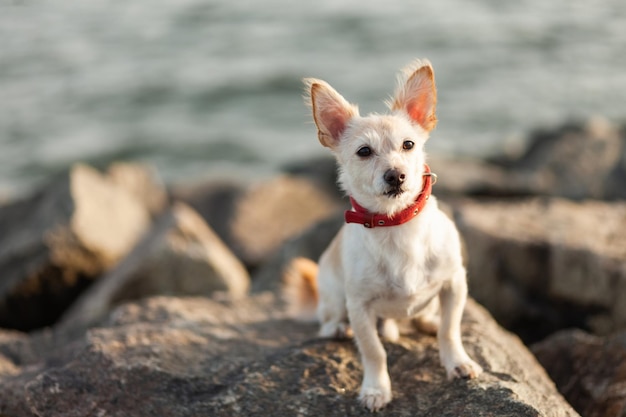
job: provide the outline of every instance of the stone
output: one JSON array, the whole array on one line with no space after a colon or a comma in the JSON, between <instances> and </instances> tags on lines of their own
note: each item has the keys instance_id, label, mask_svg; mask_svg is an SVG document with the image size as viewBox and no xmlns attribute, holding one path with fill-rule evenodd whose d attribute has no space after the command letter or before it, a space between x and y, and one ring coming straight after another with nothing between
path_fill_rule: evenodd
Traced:
<instances>
[{"instance_id":1,"label":"stone","mask_svg":"<svg viewBox=\"0 0 626 417\"><path fill-rule=\"evenodd\" d=\"M186 295L209 296L216 292L222 292L234 297L241 297L247 294L250 284L250 277L245 267L233 254L205 222L200 215L187 205L179 202L174 204L169 211L157 219L152 229L126 258L83 293L61 318L59 325L64 328L87 327L100 319L121 301L138 299L154 295Z\"/></svg>"},{"instance_id":2,"label":"stone","mask_svg":"<svg viewBox=\"0 0 626 417\"><path fill-rule=\"evenodd\" d=\"M555 382L559 390L575 409L582 415L589 417L620 417L626 414L626 333L622 332L606 337L595 336L580 330L565 330L552 335L546 339L532 346L533 352Z\"/></svg>"},{"instance_id":3,"label":"stone","mask_svg":"<svg viewBox=\"0 0 626 417\"><path fill-rule=\"evenodd\" d=\"M150 211L132 192L89 166L77 164L68 172L60 176L31 196L0 207L0 314L0 326L28 330L52 324L82 290L103 272L110 268L129 252L150 225Z\"/></svg>"},{"instance_id":4,"label":"stone","mask_svg":"<svg viewBox=\"0 0 626 417\"><path fill-rule=\"evenodd\" d=\"M500 197L526 195L530 192L522 178L512 174L502 167L477 159L445 156L436 154L428 156L428 163L432 171L438 176L438 180L433 187L433 194L439 197L448 198L462 196L495 196Z\"/></svg>"},{"instance_id":5,"label":"stone","mask_svg":"<svg viewBox=\"0 0 626 417\"><path fill-rule=\"evenodd\" d=\"M299 235L285 242L281 248L263 263L259 267L254 273L252 279L252 292L275 291L281 288L281 281L282 271L293 258L300 257L304 257L317 261L323 252L328 246L339 230L344 223L344 217L343 212L341 210L328 218L318 222Z\"/></svg>"},{"instance_id":6,"label":"stone","mask_svg":"<svg viewBox=\"0 0 626 417\"><path fill-rule=\"evenodd\" d=\"M537 130L530 135L527 148L522 154L512 158L496 158L493 162L502 167L513 177L512 181L515 185L526 184L528 194L557 196L573 199L596 199L617 200L626 198L626 137L625 130L601 117L594 117L585 122L571 122L555 128Z\"/></svg>"},{"instance_id":7,"label":"stone","mask_svg":"<svg viewBox=\"0 0 626 417\"><path fill-rule=\"evenodd\" d=\"M622 200L626 198L626 128L615 125L600 117L594 117L585 122L573 122L555 127L536 130L529 135L527 143L520 152L495 156L484 159L436 154L429 155L428 162L433 172L439 176L439 181L432 192L439 197L473 196L478 197L515 197L546 196L559 197L577 200L589 199L608 200Z\"/></svg>"},{"instance_id":8,"label":"stone","mask_svg":"<svg viewBox=\"0 0 626 417\"><path fill-rule=\"evenodd\" d=\"M281 167L282 172L294 177L306 179L335 199L339 200L345 197L343 192L338 185L338 171L336 159L329 153L323 155L315 156L305 160L290 161Z\"/></svg>"},{"instance_id":9,"label":"stone","mask_svg":"<svg viewBox=\"0 0 626 417\"><path fill-rule=\"evenodd\" d=\"M106 173L109 179L117 185L124 188L137 199L141 201L143 206L146 207L153 218L159 215L168 206L168 197L166 187L161 181L154 168L148 165L143 165L138 163L114 162L107 169Z\"/></svg>"},{"instance_id":10,"label":"stone","mask_svg":"<svg viewBox=\"0 0 626 417\"><path fill-rule=\"evenodd\" d=\"M312 181L305 178L287 175L280 175L274 178L256 183L246 187L222 183L177 190L173 192L174 198L186 202L197 210L215 230L241 261L250 269L256 268L279 249L285 241L300 234L317 222L336 212L341 204L334 196L320 188Z\"/></svg>"},{"instance_id":11,"label":"stone","mask_svg":"<svg viewBox=\"0 0 626 417\"><path fill-rule=\"evenodd\" d=\"M455 206L457 224L466 244L470 294L487 307L501 323L520 332L527 341L538 341L555 330L566 327L590 328L599 333L605 333L626 327L626 309L621 301L626 291L626 268L623 261L626 257L626 203L620 202L613 203L594 201L575 202L556 198L548 199L534 198L514 201L462 201Z\"/></svg>"},{"instance_id":12,"label":"stone","mask_svg":"<svg viewBox=\"0 0 626 417\"><path fill-rule=\"evenodd\" d=\"M266 293L238 300L224 299L156 297L120 306L96 327L71 337L56 330L21 336L0 336L0 390L0 414L15 417L38 415L55 416L122 415L142 416L165 415L174 417L203 415L220 416L284 415L319 416L371 416L357 401L362 370L356 347L350 342L315 339L316 325L299 323L289 319L278 307L275 294ZM478 380L448 382L439 361L436 338L417 334L404 336L396 343L385 343L395 398L383 413L400 416L453 416L464 415L487 416L577 416L558 393L544 371L518 339L500 328L484 309L470 301L467 306L463 328L464 342L469 354L478 360L486 371Z\"/></svg>"},{"instance_id":13,"label":"stone","mask_svg":"<svg viewBox=\"0 0 626 417\"><path fill-rule=\"evenodd\" d=\"M201 215L206 222L218 235L231 250L235 250L236 243L231 231L232 226L237 203L246 192L247 187L244 183L221 179L215 179L195 183L183 184L179 184L171 188L170 192L172 200L182 202L188 205Z\"/></svg>"}]
</instances>

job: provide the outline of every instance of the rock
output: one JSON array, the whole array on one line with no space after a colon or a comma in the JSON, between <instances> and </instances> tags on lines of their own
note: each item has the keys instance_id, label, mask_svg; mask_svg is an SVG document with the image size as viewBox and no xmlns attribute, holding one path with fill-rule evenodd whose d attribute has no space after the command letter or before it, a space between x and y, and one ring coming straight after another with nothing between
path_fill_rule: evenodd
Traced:
<instances>
[{"instance_id":1,"label":"rock","mask_svg":"<svg viewBox=\"0 0 626 417\"><path fill-rule=\"evenodd\" d=\"M319 416L372 415L359 405L357 397L362 371L354 343L314 339L315 325L292 322L277 308L274 294L264 293L247 299L218 301L204 298L153 298L119 307L98 327L70 339L55 331L28 336L0 336L0 361L10 364L0 368L0 414L15 417L38 415L51 416L122 415L142 416L163 415L176 417L202 415L221 416L286 415ZM463 327L467 351L487 370L479 380L448 382L439 363L436 338L429 336L411 335L386 345L395 398L384 412L391 415L422 416L470 415L485 416L573 416L577 415L562 398L537 362L517 338L499 328L486 311L469 301Z\"/></svg>"},{"instance_id":2,"label":"rock","mask_svg":"<svg viewBox=\"0 0 626 417\"><path fill-rule=\"evenodd\" d=\"M250 284L250 280L247 270L197 213L191 208L182 203L177 203L165 214L158 218L152 229L127 257L82 294L76 302L63 316L59 324L62 328L87 327L107 314L113 306L124 300L132 300L154 295L210 295L216 292L224 292L235 298L246 295Z\"/></svg>"},{"instance_id":3,"label":"rock","mask_svg":"<svg viewBox=\"0 0 626 417\"><path fill-rule=\"evenodd\" d=\"M198 210L239 258L250 268L255 268L279 249L286 240L298 235L318 221L327 217L336 211L341 204L335 198L322 190L312 182L304 178L283 175L245 188L225 184L217 184L173 191L174 198L182 200Z\"/></svg>"},{"instance_id":4,"label":"rock","mask_svg":"<svg viewBox=\"0 0 626 417\"><path fill-rule=\"evenodd\" d=\"M328 246L339 230L344 223L343 209L331 216L317 223L301 234L287 241L280 249L258 268L253 275L252 283L252 292L275 291L281 287L281 277L283 269L293 258L300 257L304 257L317 261L323 252Z\"/></svg>"},{"instance_id":5,"label":"rock","mask_svg":"<svg viewBox=\"0 0 626 417\"><path fill-rule=\"evenodd\" d=\"M533 352L555 382L559 390L579 413L587 417L620 417L626 414L626 333L622 332L605 338L592 335L579 330L566 330L553 335L532 347Z\"/></svg>"},{"instance_id":6,"label":"rock","mask_svg":"<svg viewBox=\"0 0 626 417\"><path fill-rule=\"evenodd\" d=\"M259 264L269 255L275 252L285 240L301 233L311 225L335 212L338 207L336 202L308 181L285 176L280 176L252 188L238 204L232 230L233 234L240 246L243 258L250 264Z\"/></svg>"},{"instance_id":7,"label":"rock","mask_svg":"<svg viewBox=\"0 0 626 417\"><path fill-rule=\"evenodd\" d=\"M289 162L282 167L282 171L291 176L308 180L314 184L336 200L340 200L344 198L344 192L338 187L338 174L337 163L334 157L329 153L324 155L312 157L310 159L293 161Z\"/></svg>"},{"instance_id":8,"label":"rock","mask_svg":"<svg viewBox=\"0 0 626 417\"><path fill-rule=\"evenodd\" d=\"M440 155L429 155L428 162L431 169L439 178L432 192L438 197L475 196L486 196L499 197L529 195L531 191L522 177L510 173L502 167L479 160L470 158L451 157Z\"/></svg>"},{"instance_id":9,"label":"rock","mask_svg":"<svg viewBox=\"0 0 626 417\"><path fill-rule=\"evenodd\" d=\"M53 323L78 294L96 277L111 267L129 252L150 224L150 211L135 195L112 179L85 165L75 165L69 172L58 178L29 198L11 203L0 208L0 315L0 327L11 327L26 330L41 327ZM135 171L145 183L147 176L138 167ZM133 176L126 174L127 179Z\"/></svg>"},{"instance_id":10,"label":"rock","mask_svg":"<svg viewBox=\"0 0 626 417\"><path fill-rule=\"evenodd\" d=\"M232 250L237 246L231 231L237 202L241 200L247 189L245 185L239 182L220 180L203 181L205 182L178 185L169 190L173 200L183 202L191 207L202 216L205 221Z\"/></svg>"},{"instance_id":11,"label":"rock","mask_svg":"<svg viewBox=\"0 0 626 417\"><path fill-rule=\"evenodd\" d=\"M534 131L530 136L526 148L521 152L509 155L502 155L482 160L463 157L432 154L428 159L431 168L440 178L433 192L440 197L458 196L503 197L552 196L578 200L589 199L614 200L626 199L626 129L614 125L602 118L593 118L585 123L569 123L559 127Z\"/></svg>"},{"instance_id":12,"label":"rock","mask_svg":"<svg viewBox=\"0 0 626 417\"><path fill-rule=\"evenodd\" d=\"M531 135L527 149L522 155L514 158L501 158L494 161L505 169L512 177L512 183L517 185L525 183L529 194L557 196L574 199L583 199L588 198L613 200L626 198L626 135L624 130L597 116L584 123L569 123L554 129L538 130Z\"/></svg>"},{"instance_id":13,"label":"rock","mask_svg":"<svg viewBox=\"0 0 626 417\"><path fill-rule=\"evenodd\" d=\"M147 208L152 217L156 217L164 210L168 203L168 195L165 187L152 167L135 163L115 162L108 167L106 173L109 179L117 185L124 188L136 198L142 202L143 206Z\"/></svg>"},{"instance_id":14,"label":"rock","mask_svg":"<svg viewBox=\"0 0 626 417\"><path fill-rule=\"evenodd\" d=\"M566 327L590 328L599 333L605 333L626 327L626 309L621 301L626 291L626 234L626 203L610 203L593 201L575 202L559 199L528 199L517 201L465 201L457 205L457 224L466 243L470 294L487 307L501 323L516 330L528 341L538 341L555 330Z\"/></svg>"}]
</instances>

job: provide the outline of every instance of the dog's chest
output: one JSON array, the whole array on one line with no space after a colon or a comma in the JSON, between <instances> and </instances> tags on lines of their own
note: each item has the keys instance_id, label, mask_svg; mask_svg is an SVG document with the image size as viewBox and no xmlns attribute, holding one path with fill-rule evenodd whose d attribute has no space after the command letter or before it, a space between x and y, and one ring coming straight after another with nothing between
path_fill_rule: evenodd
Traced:
<instances>
[{"instance_id":1,"label":"dog's chest","mask_svg":"<svg viewBox=\"0 0 626 417\"><path fill-rule=\"evenodd\" d=\"M371 301L371 305L380 316L400 318L414 315L427 305L429 301L439 293L442 283L436 276L435 271L438 263L436 257L425 242L417 236L405 233L396 235L390 234L376 240L364 240L364 250L367 254L367 272L362 283L364 290Z\"/></svg>"},{"instance_id":2,"label":"dog's chest","mask_svg":"<svg viewBox=\"0 0 626 417\"><path fill-rule=\"evenodd\" d=\"M428 265L428 259L404 259L403 265L397 256L393 256L381 263L379 268L380 274L378 278L376 288L372 288L372 307L377 311L379 316L393 318L400 318L413 316L425 307L439 292L443 281L434 279L433 271Z\"/></svg>"}]
</instances>

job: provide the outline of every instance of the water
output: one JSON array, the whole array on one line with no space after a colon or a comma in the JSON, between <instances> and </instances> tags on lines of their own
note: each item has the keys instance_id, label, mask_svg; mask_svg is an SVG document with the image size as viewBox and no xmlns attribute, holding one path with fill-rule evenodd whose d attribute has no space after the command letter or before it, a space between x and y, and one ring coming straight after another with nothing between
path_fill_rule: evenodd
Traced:
<instances>
[{"instance_id":1,"label":"water","mask_svg":"<svg viewBox=\"0 0 626 417\"><path fill-rule=\"evenodd\" d=\"M427 57L434 63L439 93L439 124L428 145L431 152L479 155L498 153L512 143L519 143L531 128L559 123L570 118L603 115L616 122L624 121L626 81L626 4L621 0L521 0L513 3L494 0L440 0L432 3L397 0L378 2L319 0L311 4L285 0L91 0L87 2L52 0L33 2L3 0L0 4L0 195L25 191L78 160L101 165L111 160L128 159L153 163L166 181L183 181L208 175L232 175L252 178L270 174L282 163L327 152L318 144L309 112L301 102L301 77L310 76L326 79L348 99L359 104L362 112L385 111L382 101L393 91L396 71L415 57Z\"/></svg>"}]
</instances>

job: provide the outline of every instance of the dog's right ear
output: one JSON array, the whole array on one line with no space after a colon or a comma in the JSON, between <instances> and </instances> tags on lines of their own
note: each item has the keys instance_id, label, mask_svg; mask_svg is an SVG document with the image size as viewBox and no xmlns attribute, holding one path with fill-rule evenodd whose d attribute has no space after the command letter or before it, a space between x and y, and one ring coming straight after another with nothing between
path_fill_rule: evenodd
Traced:
<instances>
[{"instance_id":1,"label":"dog's right ear","mask_svg":"<svg viewBox=\"0 0 626 417\"><path fill-rule=\"evenodd\" d=\"M327 83L321 80L311 78L303 79L306 86L306 98L312 109L313 117L318 130L318 138L321 144L332 149L336 147L346 127L349 120L353 117L358 115L358 108L347 101Z\"/></svg>"}]
</instances>

